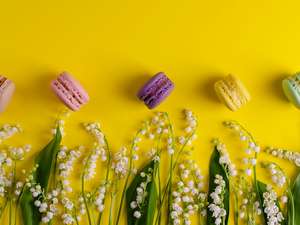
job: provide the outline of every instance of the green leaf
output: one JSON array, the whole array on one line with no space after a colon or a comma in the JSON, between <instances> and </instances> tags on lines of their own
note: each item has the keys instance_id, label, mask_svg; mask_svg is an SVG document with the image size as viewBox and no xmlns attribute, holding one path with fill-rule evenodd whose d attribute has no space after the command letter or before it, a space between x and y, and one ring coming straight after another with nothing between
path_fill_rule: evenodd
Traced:
<instances>
[{"instance_id":1,"label":"green leaf","mask_svg":"<svg viewBox=\"0 0 300 225\"><path fill-rule=\"evenodd\" d=\"M155 178L156 168L156 162L152 161L151 162L147 164L139 171L129 187L126 192L126 197L127 219L127 224L130 225L138 224L143 225L152 225L153 223L155 212L156 207L157 195L156 184L155 179L152 179L148 184L146 189L149 195L145 198L146 203L141 216L138 221L137 218L133 216L134 212L140 209L138 208L133 209L129 206L132 201L136 201L137 193L136 189L139 187L141 183L146 181L147 177L141 177L140 174L142 172L149 173L147 169L152 168L154 174L153 175Z\"/></svg>"},{"instance_id":2,"label":"green leaf","mask_svg":"<svg viewBox=\"0 0 300 225\"><path fill-rule=\"evenodd\" d=\"M262 201L262 203L264 199L263 194L263 193L267 191L267 185L262 182L261 183L258 179L258 184L259 194ZM266 225L268 221L267 215L268 214L264 213L264 208L266 207L260 206L262 208L262 212L265 219ZM279 212L283 213L282 212L281 208L278 201L278 200L275 201L277 207L279 208ZM283 221L278 224L284 225L285 224L285 220L283 220Z\"/></svg>"},{"instance_id":3,"label":"green leaf","mask_svg":"<svg viewBox=\"0 0 300 225\"><path fill-rule=\"evenodd\" d=\"M214 183L215 177L216 174L221 175L226 184L224 198L223 202L224 204L224 208L226 211L225 225L229 224L228 223L229 215L229 210L230 190L229 181L222 167L219 163L220 154L219 153L217 149L215 148L213 153L212 154L210 162L210 169L209 192L208 200L210 204L214 202L210 196L211 193L215 191L215 189L218 185ZM215 222L216 218L212 217L213 212L208 209L207 210L207 225L215 225Z\"/></svg>"},{"instance_id":4,"label":"green leaf","mask_svg":"<svg viewBox=\"0 0 300 225\"><path fill-rule=\"evenodd\" d=\"M298 175L294 183L291 191L292 191L293 198L294 202L294 210L295 216L294 221L300 221L300 171L299 169ZM291 210L291 206L290 197L289 200L287 204L287 214L289 215L286 215L287 224L290 224L289 217Z\"/></svg>"},{"instance_id":5,"label":"green leaf","mask_svg":"<svg viewBox=\"0 0 300 225\"><path fill-rule=\"evenodd\" d=\"M33 178L36 183L39 183L46 193L47 193L49 179L52 172L53 166L55 162L57 151L60 145L62 138L59 127L58 125L56 134L52 140L37 154L35 158L34 165L39 164L39 166L33 174ZM39 208L34 205L35 199L30 191L30 188L26 187L23 193L21 198L20 205L22 213L22 217L24 225L39 225L41 222L42 215L39 211Z\"/></svg>"}]
</instances>

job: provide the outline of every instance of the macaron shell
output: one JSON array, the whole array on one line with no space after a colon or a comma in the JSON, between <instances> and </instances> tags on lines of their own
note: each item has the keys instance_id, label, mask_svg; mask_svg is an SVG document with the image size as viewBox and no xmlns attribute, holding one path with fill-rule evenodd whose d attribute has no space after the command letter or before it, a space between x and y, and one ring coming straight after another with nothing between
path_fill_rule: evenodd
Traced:
<instances>
[{"instance_id":1,"label":"macaron shell","mask_svg":"<svg viewBox=\"0 0 300 225\"><path fill-rule=\"evenodd\" d=\"M282 84L283 90L285 94L291 103L298 109L300 109L300 89L296 82L293 83L293 79L290 77L284 80L283 80Z\"/></svg>"},{"instance_id":2,"label":"macaron shell","mask_svg":"<svg viewBox=\"0 0 300 225\"><path fill-rule=\"evenodd\" d=\"M145 102L145 104L149 109L153 109L157 107L159 105L171 94L175 87L175 84L171 81L169 79L168 83L160 88L160 89L156 91L155 95L152 96L149 100ZM152 101L153 102L149 103L151 99Z\"/></svg>"},{"instance_id":3,"label":"macaron shell","mask_svg":"<svg viewBox=\"0 0 300 225\"><path fill-rule=\"evenodd\" d=\"M68 89L68 90L72 92L80 102L82 104L86 104L90 99L89 95L88 94L84 88L72 75L65 71L64 71L60 74L59 78L64 84Z\"/></svg>"},{"instance_id":4,"label":"macaron shell","mask_svg":"<svg viewBox=\"0 0 300 225\"><path fill-rule=\"evenodd\" d=\"M50 84L51 89L53 92L66 106L73 111L78 111L81 107L81 106L65 88L57 79L54 79Z\"/></svg>"},{"instance_id":5,"label":"macaron shell","mask_svg":"<svg viewBox=\"0 0 300 225\"><path fill-rule=\"evenodd\" d=\"M228 109L232 111L235 111L240 108L238 106L234 104L232 97L230 96L228 88L225 86L222 80L220 80L214 84L214 88L216 93L221 101Z\"/></svg>"},{"instance_id":6,"label":"macaron shell","mask_svg":"<svg viewBox=\"0 0 300 225\"><path fill-rule=\"evenodd\" d=\"M158 82L163 78L166 77L166 79L168 79L164 73L163 72L159 72L153 76L138 90L137 95L138 98L143 101L148 95L150 95L153 90Z\"/></svg>"},{"instance_id":7,"label":"macaron shell","mask_svg":"<svg viewBox=\"0 0 300 225\"><path fill-rule=\"evenodd\" d=\"M15 89L15 83L10 80L10 81L2 90L0 94L0 114L6 109L10 102L13 96Z\"/></svg>"},{"instance_id":8,"label":"macaron shell","mask_svg":"<svg viewBox=\"0 0 300 225\"><path fill-rule=\"evenodd\" d=\"M246 101L245 103L243 100L242 104L246 104L246 102L249 102L251 98L250 95L250 94L247 89L244 85L240 80L240 79L233 75L234 74L230 74L226 77L229 79L234 83L238 90L236 92L238 96L239 97L240 97L239 94L242 94Z\"/></svg>"}]
</instances>

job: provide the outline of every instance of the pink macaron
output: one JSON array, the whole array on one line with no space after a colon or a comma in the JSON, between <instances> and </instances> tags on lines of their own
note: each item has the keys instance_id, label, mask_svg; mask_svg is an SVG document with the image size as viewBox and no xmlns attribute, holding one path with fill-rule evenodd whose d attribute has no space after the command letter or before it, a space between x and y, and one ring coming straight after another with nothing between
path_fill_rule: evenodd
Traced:
<instances>
[{"instance_id":1,"label":"pink macaron","mask_svg":"<svg viewBox=\"0 0 300 225\"><path fill-rule=\"evenodd\" d=\"M12 98L15 90L15 84L10 79L6 78L5 77L0 75L0 114L6 109Z\"/></svg>"},{"instance_id":2,"label":"pink macaron","mask_svg":"<svg viewBox=\"0 0 300 225\"><path fill-rule=\"evenodd\" d=\"M75 111L77 111L82 107L80 106L86 104L89 100L90 99L88 94L81 84L70 74L69 73L64 71L60 74L58 78L53 80L50 84L50 86L53 92L70 110Z\"/></svg>"}]
</instances>

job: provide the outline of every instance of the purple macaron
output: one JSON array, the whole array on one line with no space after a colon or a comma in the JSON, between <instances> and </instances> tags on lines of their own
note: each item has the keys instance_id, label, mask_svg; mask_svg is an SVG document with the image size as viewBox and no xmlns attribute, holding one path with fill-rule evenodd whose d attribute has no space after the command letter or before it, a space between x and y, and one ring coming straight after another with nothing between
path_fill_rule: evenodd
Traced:
<instances>
[{"instance_id":1,"label":"purple macaron","mask_svg":"<svg viewBox=\"0 0 300 225\"><path fill-rule=\"evenodd\" d=\"M144 101L146 106L150 109L154 109L155 108L159 105L170 95L173 90L175 86L173 82L162 72L159 72L148 80L138 91L137 93L137 97L142 101Z\"/></svg>"}]
</instances>

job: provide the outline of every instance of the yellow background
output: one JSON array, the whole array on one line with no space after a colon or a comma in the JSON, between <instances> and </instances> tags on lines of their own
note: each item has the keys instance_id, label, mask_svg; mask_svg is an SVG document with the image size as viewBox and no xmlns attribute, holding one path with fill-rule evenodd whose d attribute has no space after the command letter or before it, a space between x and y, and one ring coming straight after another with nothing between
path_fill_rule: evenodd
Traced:
<instances>
[{"instance_id":1,"label":"yellow background","mask_svg":"<svg viewBox=\"0 0 300 225\"><path fill-rule=\"evenodd\" d=\"M213 147L211 141L218 136L227 144L233 162L242 168L241 159L245 157L244 150L247 146L240 142L236 133L223 126L223 121L230 119L237 120L252 133L263 149L270 145L295 151L299 150L300 123L299 112L286 98L281 87L282 80L300 70L300 32L299 1L235 1L231 0L223 1L140 1L59 1L55 0L39 1L0 1L0 74L12 79L16 85L16 90L10 105L0 117L0 126L7 124L18 124L25 130L7 141L8 145L19 146L31 143L32 150L18 168L18 177L22 168L31 169L35 154L46 145L51 138L50 130L56 115L64 107L50 90L49 83L63 71L68 71L80 81L90 95L91 101L76 113L66 119L64 144L71 148L82 145L91 150L93 140L82 128L82 123L98 121L108 138L112 151L116 152L122 145L129 148L132 137L144 121L151 118L153 114L134 94L149 77L162 70L176 85L175 89L168 99L156 109L169 112L172 121L175 125L175 137L184 134L183 128L187 126L182 110L186 108L193 110L198 116L200 124L198 138L194 143L196 151L193 157L197 159L205 177L206 191L208 187L208 172L209 160ZM218 99L213 88L213 83L231 72L241 79L251 94L251 101L236 112L229 111ZM295 179L297 167L283 160L279 160L261 151L259 162L269 159L275 160L285 167L290 178ZM104 179L104 169L106 164L99 162L97 177L88 186L92 189L100 179ZM258 167L259 179L271 184L270 173ZM77 183L82 165L82 160L75 165L73 184ZM138 164L138 169L147 159L143 156L150 146L146 146L138 152L141 159ZM103 224L107 223L109 202L107 201ZM5 215L0 224L8 224L8 208ZM125 223L125 208L120 225ZM233 224L233 207L231 207L231 224ZM167 153L164 162L170 162ZM121 190L115 203L118 205ZM193 223L199 220L194 216Z\"/></svg>"}]
</instances>

